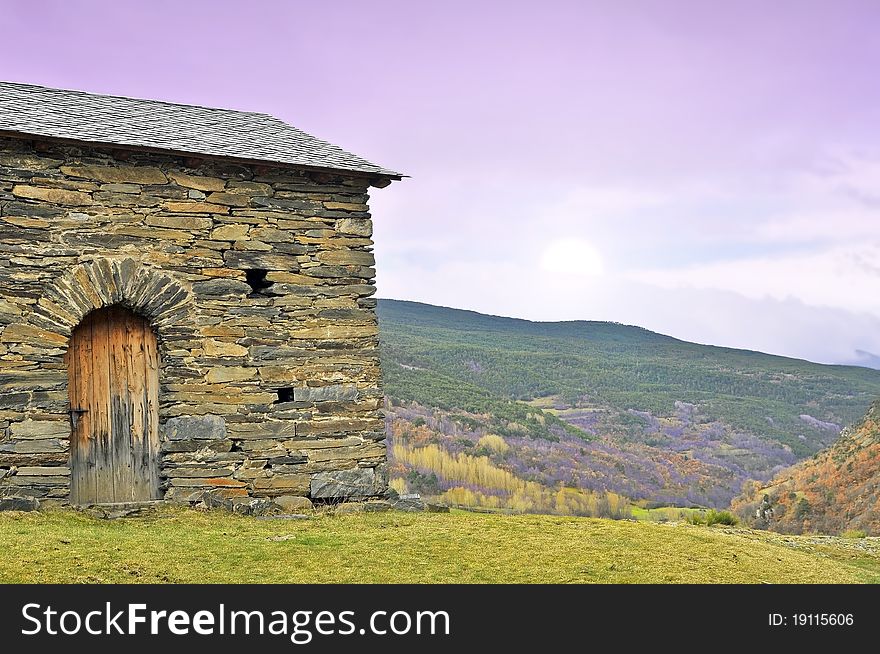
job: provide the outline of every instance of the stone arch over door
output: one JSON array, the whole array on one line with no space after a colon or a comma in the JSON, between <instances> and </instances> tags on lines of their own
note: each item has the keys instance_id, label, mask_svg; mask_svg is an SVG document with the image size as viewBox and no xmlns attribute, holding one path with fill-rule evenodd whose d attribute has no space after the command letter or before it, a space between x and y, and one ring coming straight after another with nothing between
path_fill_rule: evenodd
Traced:
<instances>
[{"instance_id":1,"label":"stone arch over door","mask_svg":"<svg viewBox=\"0 0 880 654\"><path fill-rule=\"evenodd\" d=\"M92 311L116 305L130 309L148 319L161 340L165 330L173 329L184 332L192 328L191 312L193 307L192 295L187 286L163 271L147 266L132 258L108 259L102 258L77 265L68 272L48 285L31 314L30 321L37 326L69 337L73 330Z\"/></svg>"},{"instance_id":2,"label":"stone arch over door","mask_svg":"<svg viewBox=\"0 0 880 654\"><path fill-rule=\"evenodd\" d=\"M146 319L119 305L92 311L73 331L66 357L71 416L70 459L70 502L76 504L125 503L160 499L159 474L158 400L159 362L156 334Z\"/></svg>"}]
</instances>

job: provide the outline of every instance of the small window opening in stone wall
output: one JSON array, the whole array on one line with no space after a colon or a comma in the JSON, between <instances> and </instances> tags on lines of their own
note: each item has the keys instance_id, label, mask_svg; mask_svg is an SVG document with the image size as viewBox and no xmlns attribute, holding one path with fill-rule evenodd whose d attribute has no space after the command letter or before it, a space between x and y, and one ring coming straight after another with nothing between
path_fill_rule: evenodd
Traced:
<instances>
[{"instance_id":1,"label":"small window opening in stone wall","mask_svg":"<svg viewBox=\"0 0 880 654\"><path fill-rule=\"evenodd\" d=\"M268 271L261 269L249 269L245 271L247 284L252 288L253 294L263 294L264 291L272 286L274 283L266 279Z\"/></svg>"},{"instance_id":2,"label":"small window opening in stone wall","mask_svg":"<svg viewBox=\"0 0 880 654\"><path fill-rule=\"evenodd\" d=\"M276 404L280 403L293 402L294 400L294 389L287 387L285 388L279 388L277 392L278 398L275 402Z\"/></svg>"}]
</instances>

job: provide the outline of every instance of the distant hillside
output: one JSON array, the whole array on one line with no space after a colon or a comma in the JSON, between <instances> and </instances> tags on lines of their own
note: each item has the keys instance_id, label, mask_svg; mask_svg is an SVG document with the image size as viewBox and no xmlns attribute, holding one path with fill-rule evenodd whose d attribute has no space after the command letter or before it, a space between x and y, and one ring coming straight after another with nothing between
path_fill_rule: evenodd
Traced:
<instances>
[{"instance_id":1,"label":"distant hillside","mask_svg":"<svg viewBox=\"0 0 880 654\"><path fill-rule=\"evenodd\" d=\"M829 366L754 352L687 343L640 328L604 322L538 323L410 302L378 300L384 383L389 401L389 430L392 441L412 432L413 421L434 433L434 444L449 455L486 456L494 466L541 485L616 493L644 502L723 507L737 495L746 479L769 480L774 474L835 441L841 427L858 419L880 391L880 371L855 366ZM430 477L435 471L399 460L399 474ZM502 453L478 444L484 435L499 436L508 445ZM440 476L436 485L441 493L467 482L444 479Z\"/></svg>"},{"instance_id":2,"label":"distant hillside","mask_svg":"<svg viewBox=\"0 0 880 654\"><path fill-rule=\"evenodd\" d=\"M880 369L880 356L870 352L862 350L855 350L855 355L851 361L841 363L866 367L877 369Z\"/></svg>"},{"instance_id":3,"label":"distant hillside","mask_svg":"<svg viewBox=\"0 0 880 654\"><path fill-rule=\"evenodd\" d=\"M880 401L873 404L864 418L857 424L844 430L839 439L830 447L810 458L782 472L767 485L751 484L744 494L734 502L734 509L754 526L790 533L816 532L825 533L841 533L848 530L860 530L872 535L880 535ZM763 500L766 495L769 503L770 512ZM765 510L759 515L762 504Z\"/></svg>"}]
</instances>

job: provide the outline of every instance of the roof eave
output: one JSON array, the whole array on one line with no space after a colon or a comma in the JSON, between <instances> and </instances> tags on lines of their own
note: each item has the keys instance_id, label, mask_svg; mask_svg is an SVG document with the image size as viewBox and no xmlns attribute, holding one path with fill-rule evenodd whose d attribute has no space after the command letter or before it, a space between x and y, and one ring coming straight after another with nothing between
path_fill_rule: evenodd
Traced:
<instances>
[{"instance_id":1,"label":"roof eave","mask_svg":"<svg viewBox=\"0 0 880 654\"><path fill-rule=\"evenodd\" d=\"M324 173L342 174L354 177L368 179L373 187L384 188L394 181L399 181L408 176L394 171L381 170L377 171L355 170L346 168L326 167L258 159L243 158L197 152L97 141L88 141L6 130L0 130L0 136L29 140L47 141L62 144L138 152L143 152L236 163L252 166L259 166L303 170Z\"/></svg>"}]
</instances>

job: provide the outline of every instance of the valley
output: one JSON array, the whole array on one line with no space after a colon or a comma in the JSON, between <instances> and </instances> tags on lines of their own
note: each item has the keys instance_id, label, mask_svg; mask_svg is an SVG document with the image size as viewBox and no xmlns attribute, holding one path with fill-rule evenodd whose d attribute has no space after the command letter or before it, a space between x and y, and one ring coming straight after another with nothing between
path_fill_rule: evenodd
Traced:
<instances>
[{"instance_id":1,"label":"valley","mask_svg":"<svg viewBox=\"0 0 880 654\"><path fill-rule=\"evenodd\" d=\"M761 353L689 343L636 327L600 322L538 323L410 302L379 300L380 334L393 485L400 492L417 492L461 505L472 504L490 509L587 515L612 515L625 503L644 508L662 506L726 508L750 480L764 481L835 442L841 428L857 421L880 391L880 371L854 366L829 366ZM505 475L477 473L482 467Z\"/></svg>"}]
</instances>

